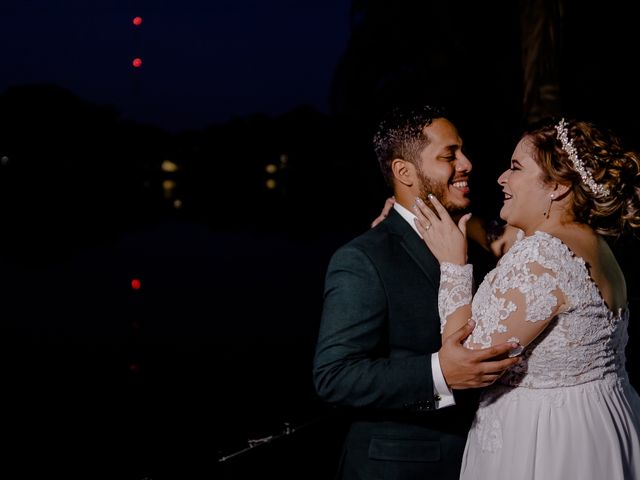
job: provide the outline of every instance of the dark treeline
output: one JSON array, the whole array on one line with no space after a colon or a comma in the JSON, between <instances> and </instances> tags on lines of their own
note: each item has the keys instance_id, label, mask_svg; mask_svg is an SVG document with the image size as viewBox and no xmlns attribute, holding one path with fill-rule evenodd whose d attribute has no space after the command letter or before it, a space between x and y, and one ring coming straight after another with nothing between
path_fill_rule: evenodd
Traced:
<instances>
[{"instance_id":1,"label":"dark treeline","mask_svg":"<svg viewBox=\"0 0 640 480\"><path fill-rule=\"evenodd\" d=\"M359 231L381 204L371 205L371 195L383 200L385 191L369 146L360 144L359 129L341 129L340 124L325 114L303 107L275 118L260 114L195 131L173 133L124 119L114 109L90 103L61 88L47 85L12 87L0 96L0 146L3 159L0 171L2 214L6 227L2 240L5 251L10 250L29 262L46 260L88 245L111 240L121 232L153 224L165 217L208 223L214 229L246 229L289 230L296 235L338 230ZM177 166L177 171L163 171L161 167L167 159ZM162 186L165 180L175 182L168 193ZM270 178L276 182L272 190L265 184Z\"/></svg>"}]
</instances>

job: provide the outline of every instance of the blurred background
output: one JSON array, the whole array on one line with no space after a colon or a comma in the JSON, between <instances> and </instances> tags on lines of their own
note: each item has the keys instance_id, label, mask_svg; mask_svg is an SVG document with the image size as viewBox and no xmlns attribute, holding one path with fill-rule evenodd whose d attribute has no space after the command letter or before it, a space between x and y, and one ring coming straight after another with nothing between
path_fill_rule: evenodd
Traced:
<instances>
[{"instance_id":1,"label":"blurred background","mask_svg":"<svg viewBox=\"0 0 640 480\"><path fill-rule=\"evenodd\" d=\"M0 6L0 249L2 389L4 412L0 426L13 479L58 473L67 477L137 479L212 478L332 478L343 432L340 414L317 400L311 382L311 362L320 315L325 268L334 249L367 229L388 196L370 144L378 116L397 103L426 102L445 105L459 127L474 165L474 214L495 219L502 200L495 178L506 168L521 127L546 114L579 115L608 125L637 149L640 130L640 93L633 73L640 46L630 5L616 0L590 6L575 0L523 0L502 2L377 0L95 1L4 0ZM632 382L638 386L636 321L639 306L637 241L621 240L614 246L627 276L632 312L628 358Z\"/></svg>"}]
</instances>

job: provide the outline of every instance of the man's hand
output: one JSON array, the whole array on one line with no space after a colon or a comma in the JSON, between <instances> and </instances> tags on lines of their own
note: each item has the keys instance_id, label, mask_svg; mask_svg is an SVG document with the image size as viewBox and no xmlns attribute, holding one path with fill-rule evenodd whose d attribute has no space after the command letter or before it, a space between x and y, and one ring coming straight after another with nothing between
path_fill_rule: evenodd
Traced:
<instances>
[{"instance_id":1,"label":"man's hand","mask_svg":"<svg viewBox=\"0 0 640 480\"><path fill-rule=\"evenodd\" d=\"M512 350L517 348L520 344L510 342L480 350L471 350L461 345L471 333L476 323L470 321L445 339L438 355L442 372L447 383L451 389L463 389L485 387L495 382L504 372L508 368L521 361L518 357L510 358L503 358Z\"/></svg>"}]
</instances>

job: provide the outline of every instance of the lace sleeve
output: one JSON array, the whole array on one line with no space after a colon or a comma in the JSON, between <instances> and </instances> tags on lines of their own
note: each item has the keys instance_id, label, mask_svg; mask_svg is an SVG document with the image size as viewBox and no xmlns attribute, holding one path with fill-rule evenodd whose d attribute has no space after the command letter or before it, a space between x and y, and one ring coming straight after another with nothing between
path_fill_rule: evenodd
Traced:
<instances>
[{"instance_id":1,"label":"lace sleeve","mask_svg":"<svg viewBox=\"0 0 640 480\"><path fill-rule=\"evenodd\" d=\"M470 348L482 348L508 341L514 341L526 346L542 332L558 312L565 299L556 270L559 265L556 261L540 257L540 251L536 251L537 258L531 255L508 257L502 257L507 261L496 270L496 275L485 281L479 290L480 301L474 303L474 316L480 318L466 345Z\"/></svg>"},{"instance_id":2,"label":"lace sleeve","mask_svg":"<svg viewBox=\"0 0 640 480\"><path fill-rule=\"evenodd\" d=\"M451 315L461 307L471 304L472 297L473 277L473 266L469 264L463 266L445 262L440 265L441 276L438 297L438 304L441 328L439 332L443 333L447 321Z\"/></svg>"}]
</instances>

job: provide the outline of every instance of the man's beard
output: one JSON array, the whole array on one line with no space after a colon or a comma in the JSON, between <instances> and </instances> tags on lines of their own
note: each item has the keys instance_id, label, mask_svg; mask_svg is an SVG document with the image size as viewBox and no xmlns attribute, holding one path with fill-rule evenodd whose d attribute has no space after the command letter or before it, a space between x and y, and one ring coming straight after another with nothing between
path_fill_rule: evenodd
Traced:
<instances>
[{"instance_id":1,"label":"man's beard","mask_svg":"<svg viewBox=\"0 0 640 480\"><path fill-rule=\"evenodd\" d=\"M420 189L420 198L429 205L432 203L428 200L428 194L433 194L445 208L452 217L458 216L466 211L468 207L454 204L447 199L448 183L435 181L424 174L422 170L418 169L417 173L421 184Z\"/></svg>"}]
</instances>

